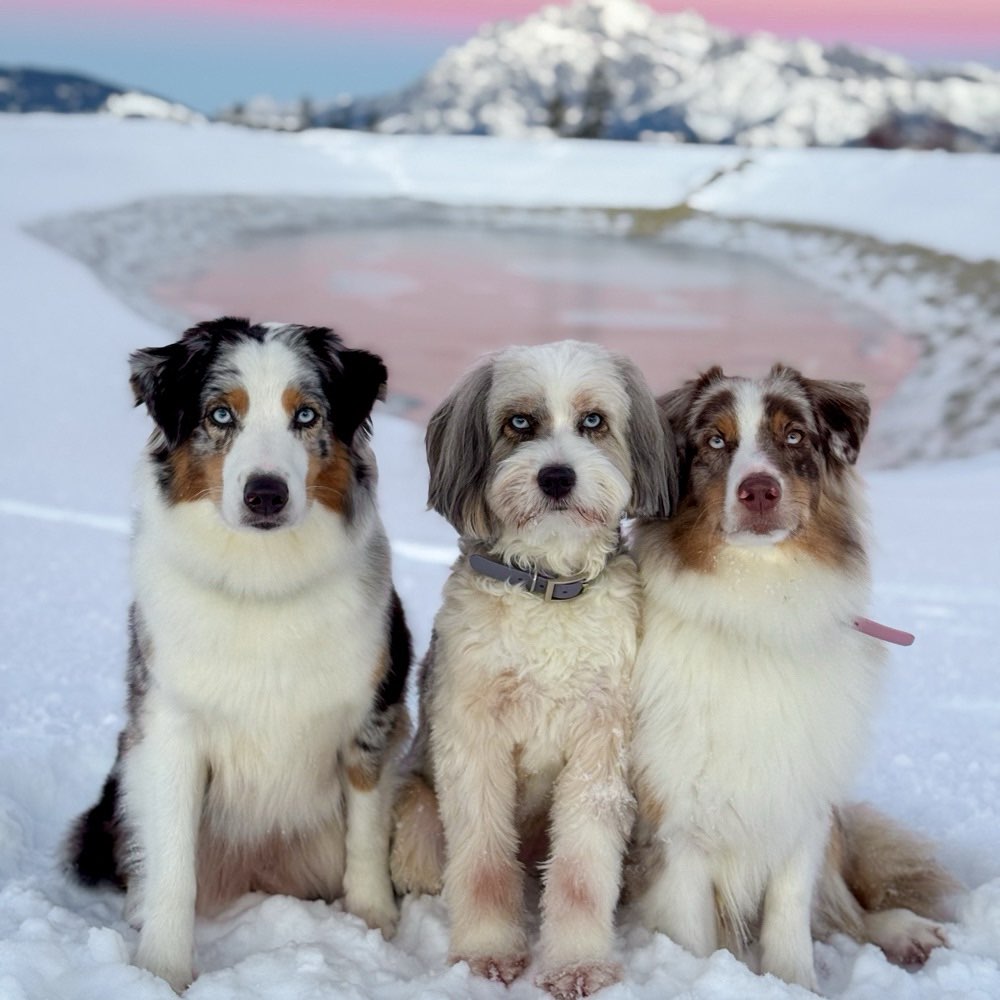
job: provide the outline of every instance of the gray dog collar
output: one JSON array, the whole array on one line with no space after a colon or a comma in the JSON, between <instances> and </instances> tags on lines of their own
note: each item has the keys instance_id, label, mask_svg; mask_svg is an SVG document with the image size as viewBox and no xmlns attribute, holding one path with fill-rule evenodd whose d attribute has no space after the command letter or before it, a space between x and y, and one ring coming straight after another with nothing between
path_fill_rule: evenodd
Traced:
<instances>
[{"instance_id":1,"label":"gray dog collar","mask_svg":"<svg viewBox=\"0 0 1000 1000\"><path fill-rule=\"evenodd\" d=\"M564 601L579 597L593 580L589 579L562 579L539 572L528 572L505 563L477 554L468 556L468 564L476 572L487 577L503 582L522 586L529 592L540 596L546 601Z\"/></svg>"}]
</instances>

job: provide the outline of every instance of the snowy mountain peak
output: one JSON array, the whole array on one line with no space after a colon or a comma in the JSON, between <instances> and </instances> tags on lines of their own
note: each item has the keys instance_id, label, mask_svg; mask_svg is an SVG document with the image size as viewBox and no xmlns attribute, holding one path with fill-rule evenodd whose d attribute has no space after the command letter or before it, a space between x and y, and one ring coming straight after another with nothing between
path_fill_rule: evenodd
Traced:
<instances>
[{"instance_id":1,"label":"snowy mountain peak","mask_svg":"<svg viewBox=\"0 0 1000 1000\"><path fill-rule=\"evenodd\" d=\"M908 145L987 150L1000 149L1000 74L985 67L921 71L897 56L862 48L826 46L808 39L788 40L763 32L742 36L718 29L693 12L659 13L637 0L576 0L544 7L524 19L487 24L465 43L447 51L428 73L409 88L380 98L341 103L317 123L395 132L427 132L663 139L762 146L849 145Z\"/></svg>"},{"instance_id":2,"label":"snowy mountain peak","mask_svg":"<svg viewBox=\"0 0 1000 1000\"><path fill-rule=\"evenodd\" d=\"M583 29L601 33L609 38L618 38L633 33L640 33L648 29L652 18L657 16L649 7L635 0L577 0L564 8L557 5L546 9L565 15L566 23L575 23Z\"/></svg>"}]
</instances>

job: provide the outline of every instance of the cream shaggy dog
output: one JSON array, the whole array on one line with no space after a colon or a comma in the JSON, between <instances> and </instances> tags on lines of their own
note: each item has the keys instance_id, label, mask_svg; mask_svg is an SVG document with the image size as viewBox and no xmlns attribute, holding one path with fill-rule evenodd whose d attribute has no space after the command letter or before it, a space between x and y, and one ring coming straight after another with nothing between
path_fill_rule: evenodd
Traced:
<instances>
[{"instance_id":1,"label":"cream shaggy dog","mask_svg":"<svg viewBox=\"0 0 1000 1000\"><path fill-rule=\"evenodd\" d=\"M634 674L634 781L638 801L637 868L630 879L642 921L697 955L706 956L722 945L747 958L751 941L759 942L759 968L792 983L815 990L811 922L819 935L836 929L879 944L897 961L916 964L945 939L941 927L904 907L935 915L954 886L922 845L867 810L834 810L845 799L859 762L886 652L873 623L852 628L869 603L864 508L855 463L869 420L869 402L856 384L811 380L778 365L765 379L730 378L716 368L660 401L677 437L682 483L677 515L669 521L642 520L635 529L633 550L643 579L645 631Z\"/></svg>"},{"instance_id":2,"label":"cream shaggy dog","mask_svg":"<svg viewBox=\"0 0 1000 1000\"><path fill-rule=\"evenodd\" d=\"M621 978L612 954L614 913L620 888L622 854L633 813L627 774L629 677L637 645L640 593L634 562L620 547L622 515L662 516L668 513L674 484L654 400L632 363L592 344L565 342L510 349L488 358L466 376L434 414L427 432L431 505L457 527L462 553L447 581L422 679L422 717L399 807L393 866L398 887L434 892L440 884L441 832L444 843L443 889L451 915L451 959L468 961L475 973L510 984L529 963L523 908L523 861L528 854L542 857L541 971L536 981L556 997L582 997Z\"/></svg>"},{"instance_id":3,"label":"cream shaggy dog","mask_svg":"<svg viewBox=\"0 0 1000 1000\"><path fill-rule=\"evenodd\" d=\"M71 864L81 881L125 887L127 912L141 925L136 962L181 990L191 981L194 913L215 911L244 892L255 890L330 900L343 896L346 908L389 935L398 916L387 863L397 753L409 729L402 697L410 658L409 636L391 580L389 546L375 505L376 469L368 439L370 410L386 384L382 360L364 351L348 350L329 329L225 318L191 328L178 343L136 352L131 359L132 387L156 424L140 468L132 564L135 597L130 622L128 720L100 801L77 821L69 846Z\"/></svg>"}]
</instances>

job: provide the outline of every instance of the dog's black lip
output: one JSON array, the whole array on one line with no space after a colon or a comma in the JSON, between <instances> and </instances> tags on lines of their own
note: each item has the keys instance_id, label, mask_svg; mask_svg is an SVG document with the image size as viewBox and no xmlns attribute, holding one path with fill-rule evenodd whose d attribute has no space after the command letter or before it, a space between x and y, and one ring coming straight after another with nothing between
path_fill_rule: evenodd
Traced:
<instances>
[{"instance_id":1,"label":"dog's black lip","mask_svg":"<svg viewBox=\"0 0 1000 1000\"><path fill-rule=\"evenodd\" d=\"M256 530L269 531L281 528L285 526L285 522L281 520L266 519L256 520L247 519L243 522L246 527Z\"/></svg>"}]
</instances>

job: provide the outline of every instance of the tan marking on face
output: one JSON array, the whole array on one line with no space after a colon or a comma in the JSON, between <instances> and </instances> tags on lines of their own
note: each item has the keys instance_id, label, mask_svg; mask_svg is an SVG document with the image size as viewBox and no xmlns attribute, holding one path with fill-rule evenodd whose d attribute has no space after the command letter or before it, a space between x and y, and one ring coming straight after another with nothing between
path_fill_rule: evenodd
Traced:
<instances>
[{"instance_id":1,"label":"tan marking on face","mask_svg":"<svg viewBox=\"0 0 1000 1000\"><path fill-rule=\"evenodd\" d=\"M198 455L193 451L192 443L188 441L183 443L171 452L168 459L172 470L170 492L170 503L175 504L206 499L218 500L222 494L224 453L216 452L205 455Z\"/></svg>"},{"instance_id":2,"label":"tan marking on face","mask_svg":"<svg viewBox=\"0 0 1000 1000\"><path fill-rule=\"evenodd\" d=\"M226 406L230 409L241 419L245 417L249 409L249 397L247 391L241 387L236 387L220 396L216 405L222 405Z\"/></svg>"},{"instance_id":3,"label":"tan marking on face","mask_svg":"<svg viewBox=\"0 0 1000 1000\"><path fill-rule=\"evenodd\" d=\"M664 524L671 547L683 567L701 572L710 572L714 567L717 555L724 542L720 527L725 508L726 490L726 479L715 475L703 490L697 503L689 496L683 500L677 514Z\"/></svg>"},{"instance_id":4,"label":"tan marking on face","mask_svg":"<svg viewBox=\"0 0 1000 1000\"><path fill-rule=\"evenodd\" d=\"M714 422L714 427L727 443L732 444L736 443L739 439L739 427L734 415L732 413L724 412L719 415Z\"/></svg>"},{"instance_id":5,"label":"tan marking on face","mask_svg":"<svg viewBox=\"0 0 1000 1000\"><path fill-rule=\"evenodd\" d=\"M794 482L793 495L802 492L806 497L796 498L802 503L800 528L785 544L798 549L813 559L834 567L854 567L864 562L863 541L856 526L849 499L833 486L828 475L824 473L825 483L822 479L814 486L819 492L814 505L809 484Z\"/></svg>"},{"instance_id":6,"label":"tan marking on face","mask_svg":"<svg viewBox=\"0 0 1000 1000\"><path fill-rule=\"evenodd\" d=\"M773 437L779 441L783 441L787 426L794 422L788 414L783 410L779 408L774 410L770 418L770 430Z\"/></svg>"},{"instance_id":7,"label":"tan marking on face","mask_svg":"<svg viewBox=\"0 0 1000 1000\"><path fill-rule=\"evenodd\" d=\"M572 408L581 418L589 413L595 412L599 413L603 416L606 415L606 407L591 393L587 391L582 391L575 394L570 401Z\"/></svg>"},{"instance_id":8,"label":"tan marking on face","mask_svg":"<svg viewBox=\"0 0 1000 1000\"><path fill-rule=\"evenodd\" d=\"M300 407L307 405L311 405L309 401L299 389L289 386L282 392L282 406L289 416L291 418Z\"/></svg>"},{"instance_id":9,"label":"tan marking on face","mask_svg":"<svg viewBox=\"0 0 1000 1000\"><path fill-rule=\"evenodd\" d=\"M306 494L308 498L321 504L336 513L343 514L347 508L348 500L353 482L353 470L347 449L338 441L333 441L332 452L326 459L314 453L310 455L306 481Z\"/></svg>"}]
</instances>

